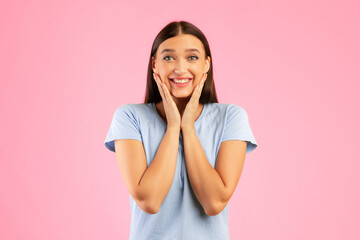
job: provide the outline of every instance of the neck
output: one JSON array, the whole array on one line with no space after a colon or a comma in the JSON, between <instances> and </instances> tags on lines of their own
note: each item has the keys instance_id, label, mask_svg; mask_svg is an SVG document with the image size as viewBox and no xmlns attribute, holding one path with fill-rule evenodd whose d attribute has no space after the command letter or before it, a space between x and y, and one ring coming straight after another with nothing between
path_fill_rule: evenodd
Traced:
<instances>
[{"instance_id":1,"label":"neck","mask_svg":"<svg viewBox=\"0 0 360 240\"><path fill-rule=\"evenodd\" d=\"M177 106L180 114L182 116L187 104L189 101L191 97L190 95L188 98L174 99L173 97L173 99Z\"/></svg>"},{"instance_id":2,"label":"neck","mask_svg":"<svg viewBox=\"0 0 360 240\"><path fill-rule=\"evenodd\" d=\"M181 116L182 116L186 106L189 100L190 99L183 99L185 100L179 99L174 99L174 101L176 104L178 108L180 115ZM157 103L156 106L158 112L165 122L166 122L166 115L163 104L163 99L162 101ZM203 104L199 103L196 119L200 116L203 106Z\"/></svg>"}]
</instances>

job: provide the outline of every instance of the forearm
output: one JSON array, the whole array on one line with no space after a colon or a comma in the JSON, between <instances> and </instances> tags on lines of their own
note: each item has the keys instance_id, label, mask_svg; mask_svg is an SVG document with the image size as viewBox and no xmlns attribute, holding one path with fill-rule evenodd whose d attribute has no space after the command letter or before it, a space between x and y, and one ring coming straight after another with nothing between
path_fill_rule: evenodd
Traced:
<instances>
[{"instance_id":1,"label":"forearm","mask_svg":"<svg viewBox=\"0 0 360 240\"><path fill-rule=\"evenodd\" d=\"M193 127L190 128L182 129L184 144L184 148L186 165L188 174L191 184L193 190L197 198L201 204L208 215L215 215L225 207L223 199L226 199L226 189L222 179L216 170L211 165L207 159L204 151Z\"/></svg>"},{"instance_id":2,"label":"forearm","mask_svg":"<svg viewBox=\"0 0 360 240\"><path fill-rule=\"evenodd\" d=\"M159 146L155 156L151 163L146 170L143 175L139 183L139 192L141 192L142 197L143 201L142 202L151 208L153 213L157 212L171 187L174 178L178 153L180 129L170 128L172 129L167 129Z\"/></svg>"}]
</instances>

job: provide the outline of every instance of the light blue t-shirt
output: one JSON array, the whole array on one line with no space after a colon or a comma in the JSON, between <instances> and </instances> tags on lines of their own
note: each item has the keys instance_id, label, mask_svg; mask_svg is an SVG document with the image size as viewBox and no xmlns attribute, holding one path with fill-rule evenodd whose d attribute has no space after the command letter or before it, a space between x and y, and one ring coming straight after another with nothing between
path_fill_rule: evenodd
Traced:
<instances>
[{"instance_id":1,"label":"light blue t-shirt","mask_svg":"<svg viewBox=\"0 0 360 240\"><path fill-rule=\"evenodd\" d=\"M197 199L191 187L187 173L184 156L182 133L180 132L179 146L176 170L172 185L159 210L156 214L149 214L140 209L130 194L131 219L129 240L136 240L193 240L226 240L230 239L228 223L228 205L218 214L214 216L208 216ZM246 154L257 148L257 144L250 127L246 111L241 107L234 104L206 103L200 115L194 125L196 133L210 164L215 168L217 155L221 142L228 140L240 140L247 141ZM115 153L114 140L119 139L135 139L143 143L147 164L151 163L166 131L167 126L156 110L155 103L124 104L116 109L105 141L105 147Z\"/></svg>"}]
</instances>

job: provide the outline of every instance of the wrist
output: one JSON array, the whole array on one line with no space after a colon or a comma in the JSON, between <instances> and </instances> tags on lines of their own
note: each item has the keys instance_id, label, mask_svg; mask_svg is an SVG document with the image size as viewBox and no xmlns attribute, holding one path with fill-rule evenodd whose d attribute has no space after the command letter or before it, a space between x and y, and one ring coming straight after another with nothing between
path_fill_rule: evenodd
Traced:
<instances>
[{"instance_id":1,"label":"wrist","mask_svg":"<svg viewBox=\"0 0 360 240\"><path fill-rule=\"evenodd\" d=\"M195 132L195 127L192 125L186 125L188 126L183 126L181 130L183 131L181 132Z\"/></svg>"},{"instance_id":2,"label":"wrist","mask_svg":"<svg viewBox=\"0 0 360 240\"><path fill-rule=\"evenodd\" d=\"M167 126L167 127L166 131L173 132L180 132L180 126Z\"/></svg>"}]
</instances>

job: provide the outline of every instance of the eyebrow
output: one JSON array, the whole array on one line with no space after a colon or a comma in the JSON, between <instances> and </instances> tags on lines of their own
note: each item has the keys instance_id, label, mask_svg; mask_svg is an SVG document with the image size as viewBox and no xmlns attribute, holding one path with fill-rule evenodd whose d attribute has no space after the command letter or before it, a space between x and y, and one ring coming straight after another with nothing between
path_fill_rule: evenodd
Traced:
<instances>
[{"instance_id":1,"label":"eyebrow","mask_svg":"<svg viewBox=\"0 0 360 240\"><path fill-rule=\"evenodd\" d=\"M175 50L174 49L170 49L166 48L167 49L163 49L160 54L164 53L165 52L175 52ZM199 50L195 48L190 48L192 49L186 49L185 52L189 52L196 51L200 54Z\"/></svg>"}]
</instances>

